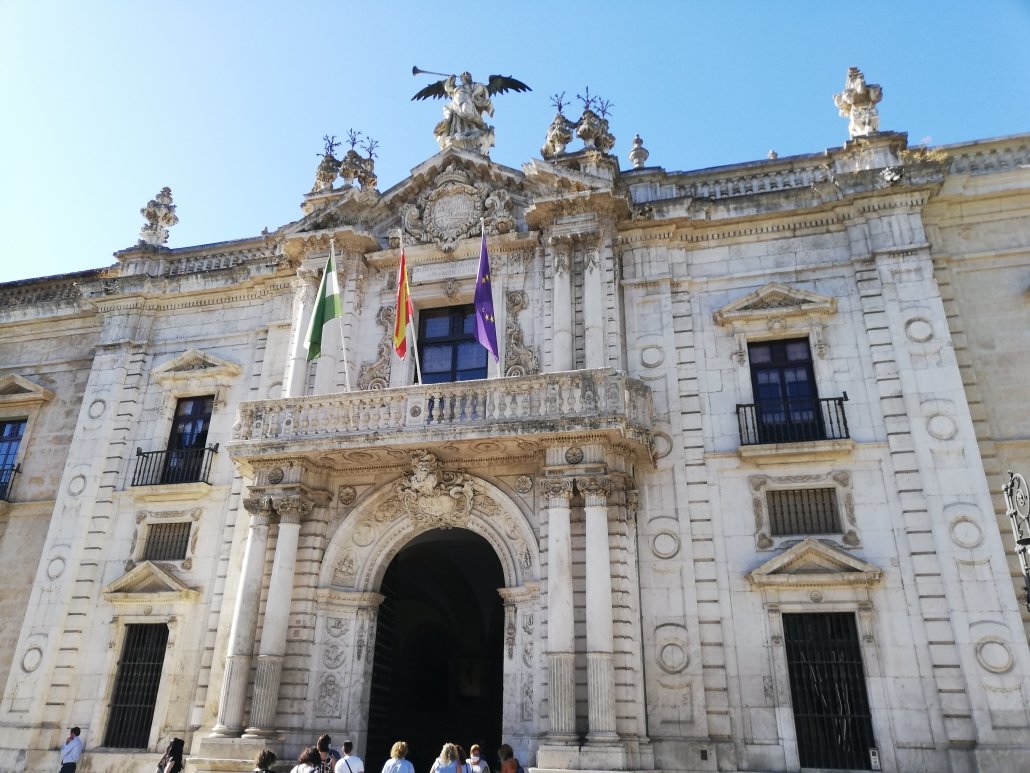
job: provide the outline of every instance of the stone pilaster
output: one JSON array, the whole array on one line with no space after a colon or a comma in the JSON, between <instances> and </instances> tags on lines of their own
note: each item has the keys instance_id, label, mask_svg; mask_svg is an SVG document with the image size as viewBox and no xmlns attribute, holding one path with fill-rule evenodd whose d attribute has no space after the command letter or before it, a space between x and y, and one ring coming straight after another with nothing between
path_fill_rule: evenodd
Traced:
<instances>
[{"instance_id":1,"label":"stone pilaster","mask_svg":"<svg viewBox=\"0 0 1030 773\"><path fill-rule=\"evenodd\" d=\"M314 300L317 291L318 275L313 271L299 270L295 285L295 292L293 304L293 326L290 339L290 351L283 382L283 397L303 396L306 392L307 361L304 343L307 328L313 308Z\"/></svg>"},{"instance_id":2,"label":"stone pilaster","mask_svg":"<svg viewBox=\"0 0 1030 773\"><path fill-rule=\"evenodd\" d=\"M588 664L588 743L609 742L617 739L615 720L614 640L607 502L613 488L611 479L602 475L576 478L576 488L584 496L585 506L586 568L586 629Z\"/></svg>"},{"instance_id":3,"label":"stone pilaster","mask_svg":"<svg viewBox=\"0 0 1030 773\"><path fill-rule=\"evenodd\" d=\"M584 367L588 369L605 367L606 362L605 331L605 301L607 296L600 257L599 239L586 239L583 244L583 319L584 341Z\"/></svg>"},{"instance_id":4,"label":"stone pilaster","mask_svg":"<svg viewBox=\"0 0 1030 773\"><path fill-rule=\"evenodd\" d=\"M552 239L553 274L552 279L552 367L554 371L567 371L573 369L573 326L571 268L572 258L571 243L567 240Z\"/></svg>"},{"instance_id":5,"label":"stone pilaster","mask_svg":"<svg viewBox=\"0 0 1030 773\"><path fill-rule=\"evenodd\" d=\"M552 478L541 481L541 491L548 499L548 519L547 648L549 685L550 727L549 737L552 742L573 741L575 737L574 619L572 583L571 516L570 501L573 491L573 480L568 478Z\"/></svg>"},{"instance_id":6,"label":"stone pilaster","mask_svg":"<svg viewBox=\"0 0 1030 773\"><path fill-rule=\"evenodd\" d=\"M261 636L251 713L250 727L246 730L245 737L272 737L276 735L275 719L293 588L297 548L301 521L313 509L313 504L297 496L273 498L273 507L279 515L280 523Z\"/></svg>"},{"instance_id":7,"label":"stone pilaster","mask_svg":"<svg viewBox=\"0 0 1030 773\"><path fill-rule=\"evenodd\" d=\"M244 705L254 643L272 504L271 497L247 498L243 503L251 518L227 649L226 662L216 724L211 735L233 737L242 734Z\"/></svg>"}]
</instances>

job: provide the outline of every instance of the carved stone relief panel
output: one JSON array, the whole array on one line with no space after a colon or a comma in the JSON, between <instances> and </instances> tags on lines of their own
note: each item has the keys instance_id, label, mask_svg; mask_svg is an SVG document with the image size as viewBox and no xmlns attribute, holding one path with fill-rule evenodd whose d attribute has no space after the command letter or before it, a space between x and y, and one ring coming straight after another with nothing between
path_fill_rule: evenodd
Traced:
<instances>
[{"instance_id":1,"label":"carved stone relief panel","mask_svg":"<svg viewBox=\"0 0 1030 773\"><path fill-rule=\"evenodd\" d=\"M453 163L435 178L435 186L423 192L403 214L403 226L406 233L420 243L435 243L443 252L452 252L461 239L479 235L480 221L484 221L488 233L499 234L513 230L515 225L510 196L506 190L493 188L483 181L475 181L471 175Z\"/></svg>"}]
</instances>

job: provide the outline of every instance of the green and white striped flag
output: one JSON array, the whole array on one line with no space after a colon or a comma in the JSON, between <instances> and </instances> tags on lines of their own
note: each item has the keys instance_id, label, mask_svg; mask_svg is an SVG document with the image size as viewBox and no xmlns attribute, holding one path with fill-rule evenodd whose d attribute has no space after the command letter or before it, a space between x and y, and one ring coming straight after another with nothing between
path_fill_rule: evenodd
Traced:
<instances>
[{"instance_id":1,"label":"green and white striped flag","mask_svg":"<svg viewBox=\"0 0 1030 773\"><path fill-rule=\"evenodd\" d=\"M305 347L307 351L307 360L310 361L320 356L323 331L323 326L332 319L342 316L342 301L335 264L334 256L331 252L321 279L305 340Z\"/></svg>"}]
</instances>

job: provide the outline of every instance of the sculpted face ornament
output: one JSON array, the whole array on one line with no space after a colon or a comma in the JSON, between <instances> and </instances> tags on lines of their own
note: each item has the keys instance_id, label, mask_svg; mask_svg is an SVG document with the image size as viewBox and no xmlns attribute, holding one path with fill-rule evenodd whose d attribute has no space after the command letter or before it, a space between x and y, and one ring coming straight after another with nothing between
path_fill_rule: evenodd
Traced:
<instances>
[{"instance_id":1,"label":"sculpted face ornament","mask_svg":"<svg viewBox=\"0 0 1030 773\"><path fill-rule=\"evenodd\" d=\"M466 525L470 517L475 493L472 478L466 474L442 470L436 456L430 452L423 450L411 452L411 473L407 475L397 484L400 503L407 514L420 526L432 528L449 528Z\"/></svg>"}]
</instances>

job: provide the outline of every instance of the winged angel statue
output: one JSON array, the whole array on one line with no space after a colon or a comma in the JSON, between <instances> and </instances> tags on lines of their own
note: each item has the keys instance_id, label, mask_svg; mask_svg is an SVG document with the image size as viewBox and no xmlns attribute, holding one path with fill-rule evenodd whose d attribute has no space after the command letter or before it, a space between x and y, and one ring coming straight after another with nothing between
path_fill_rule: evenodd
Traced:
<instances>
[{"instance_id":1,"label":"winged angel statue","mask_svg":"<svg viewBox=\"0 0 1030 773\"><path fill-rule=\"evenodd\" d=\"M466 71L459 76L452 74L420 90L412 97L413 101L434 98L449 98L450 102L443 107L444 118L436 126L434 134L441 149L453 146L486 154L494 144L494 130L483 118L484 112L492 117L494 113L491 96L509 91L522 92L532 90L526 84L509 76L491 75L487 84L474 82L470 73ZM413 67L413 74L443 75Z\"/></svg>"}]
</instances>

